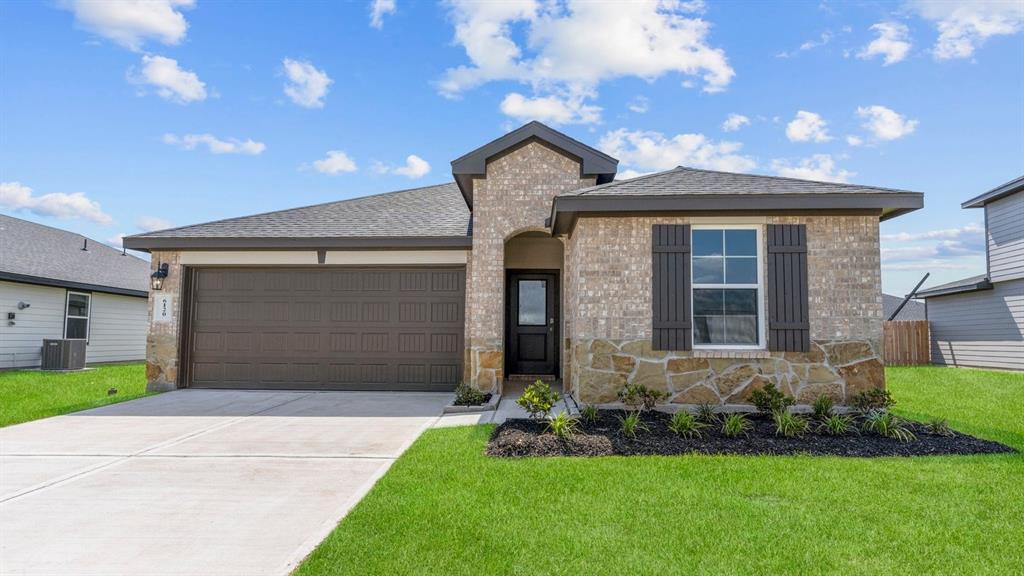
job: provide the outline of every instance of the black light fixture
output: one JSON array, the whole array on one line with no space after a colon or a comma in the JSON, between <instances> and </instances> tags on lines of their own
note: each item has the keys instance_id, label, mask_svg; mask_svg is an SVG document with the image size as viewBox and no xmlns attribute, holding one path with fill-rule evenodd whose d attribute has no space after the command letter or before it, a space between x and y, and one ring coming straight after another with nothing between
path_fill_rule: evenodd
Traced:
<instances>
[{"instance_id":1,"label":"black light fixture","mask_svg":"<svg viewBox=\"0 0 1024 576\"><path fill-rule=\"evenodd\" d=\"M169 271L169 265L166 263L162 263L158 265L156 272L155 270L151 275L151 286L154 291L158 291L162 289L163 281L168 275Z\"/></svg>"}]
</instances>

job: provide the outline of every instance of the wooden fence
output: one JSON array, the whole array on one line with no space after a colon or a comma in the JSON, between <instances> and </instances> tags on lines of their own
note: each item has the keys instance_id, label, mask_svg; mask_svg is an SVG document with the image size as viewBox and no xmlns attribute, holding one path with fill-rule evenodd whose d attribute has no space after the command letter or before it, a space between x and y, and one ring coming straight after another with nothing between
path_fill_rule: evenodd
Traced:
<instances>
[{"instance_id":1,"label":"wooden fence","mask_svg":"<svg viewBox=\"0 0 1024 576\"><path fill-rule=\"evenodd\" d=\"M886 365L914 365L930 363L930 349L929 324L927 320L915 320L911 321L889 321L883 322L883 358Z\"/></svg>"}]
</instances>

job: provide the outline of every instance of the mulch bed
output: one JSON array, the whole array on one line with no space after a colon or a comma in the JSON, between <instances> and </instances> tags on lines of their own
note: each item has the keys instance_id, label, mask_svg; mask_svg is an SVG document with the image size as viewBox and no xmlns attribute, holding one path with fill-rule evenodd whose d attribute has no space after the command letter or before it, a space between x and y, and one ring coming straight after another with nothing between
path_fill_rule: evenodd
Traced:
<instances>
[{"instance_id":1,"label":"mulch bed","mask_svg":"<svg viewBox=\"0 0 1024 576\"><path fill-rule=\"evenodd\" d=\"M719 426L710 426L704 430L701 438L683 439L667 428L670 415L659 412L647 412L642 416L650 431L640 431L635 440L621 434L618 417L625 412L601 410L598 421L591 423L579 422L580 430L571 439L563 440L545 431L546 423L520 419L511 419L498 426L491 436L486 453L498 457L644 455L715 454L754 455L785 455L790 454L865 457L953 455L1012 453L1016 450L1002 444L959 433L949 436L931 435L923 424L908 421L907 426L916 436L916 440L905 442L864 432L837 437L817 434L812 430L802 437L792 438L777 436L770 416L748 415L753 427L748 437L730 438L722 435Z\"/></svg>"}]
</instances>

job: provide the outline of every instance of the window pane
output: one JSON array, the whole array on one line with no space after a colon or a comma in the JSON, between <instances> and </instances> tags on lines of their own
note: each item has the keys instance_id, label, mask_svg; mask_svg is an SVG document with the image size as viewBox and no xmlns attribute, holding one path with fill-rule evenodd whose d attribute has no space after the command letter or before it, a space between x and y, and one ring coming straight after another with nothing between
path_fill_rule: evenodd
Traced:
<instances>
[{"instance_id":1,"label":"window pane","mask_svg":"<svg viewBox=\"0 0 1024 576\"><path fill-rule=\"evenodd\" d=\"M693 273L693 282L697 284L705 283L710 284L720 284L724 282L723 263L724 258L718 257L696 257L692 259Z\"/></svg>"},{"instance_id":2,"label":"window pane","mask_svg":"<svg viewBox=\"0 0 1024 576\"><path fill-rule=\"evenodd\" d=\"M87 339L87 320L83 318L68 318L67 321L66 334L66 338L73 339Z\"/></svg>"},{"instance_id":3,"label":"window pane","mask_svg":"<svg viewBox=\"0 0 1024 576\"><path fill-rule=\"evenodd\" d=\"M89 297L85 295L75 294L68 294L68 316L88 316Z\"/></svg>"},{"instance_id":4,"label":"window pane","mask_svg":"<svg viewBox=\"0 0 1024 576\"><path fill-rule=\"evenodd\" d=\"M717 289L695 289L693 293L693 315L698 316L721 315L724 313L723 290Z\"/></svg>"},{"instance_id":5,"label":"window pane","mask_svg":"<svg viewBox=\"0 0 1024 576\"><path fill-rule=\"evenodd\" d=\"M751 289L730 289L724 291L724 313L728 315L757 315L757 290Z\"/></svg>"},{"instance_id":6,"label":"window pane","mask_svg":"<svg viewBox=\"0 0 1024 576\"><path fill-rule=\"evenodd\" d=\"M757 316L724 316L726 343L730 344L745 345L758 344L757 327Z\"/></svg>"},{"instance_id":7,"label":"window pane","mask_svg":"<svg viewBox=\"0 0 1024 576\"><path fill-rule=\"evenodd\" d=\"M518 285L519 290L518 303L518 324L526 326L542 326L546 324L546 280L519 280Z\"/></svg>"},{"instance_id":8,"label":"window pane","mask_svg":"<svg viewBox=\"0 0 1024 576\"><path fill-rule=\"evenodd\" d=\"M734 229L730 230L725 230L725 254L728 256L756 256L756 230L748 229L744 229L738 230Z\"/></svg>"},{"instance_id":9,"label":"window pane","mask_svg":"<svg viewBox=\"0 0 1024 576\"><path fill-rule=\"evenodd\" d=\"M720 316L694 316L694 344L722 344L725 340L724 317Z\"/></svg>"},{"instance_id":10,"label":"window pane","mask_svg":"<svg viewBox=\"0 0 1024 576\"><path fill-rule=\"evenodd\" d=\"M751 258L743 257L741 258L726 258L726 283L735 284L757 284L757 257Z\"/></svg>"},{"instance_id":11,"label":"window pane","mask_svg":"<svg viewBox=\"0 0 1024 576\"><path fill-rule=\"evenodd\" d=\"M692 233L693 251L693 255L698 256L719 256L723 255L723 239L722 230L694 230Z\"/></svg>"}]
</instances>

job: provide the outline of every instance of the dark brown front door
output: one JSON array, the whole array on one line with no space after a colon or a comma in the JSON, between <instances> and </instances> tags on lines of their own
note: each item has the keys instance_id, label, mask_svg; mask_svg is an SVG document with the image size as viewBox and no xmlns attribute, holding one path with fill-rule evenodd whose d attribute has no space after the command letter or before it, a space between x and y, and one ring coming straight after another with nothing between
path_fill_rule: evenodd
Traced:
<instances>
[{"instance_id":1,"label":"dark brown front door","mask_svg":"<svg viewBox=\"0 0 1024 576\"><path fill-rule=\"evenodd\" d=\"M556 375L558 363L558 336L559 322L558 297L559 293L557 272L539 271L508 272L507 297L507 314L508 374Z\"/></svg>"}]
</instances>

